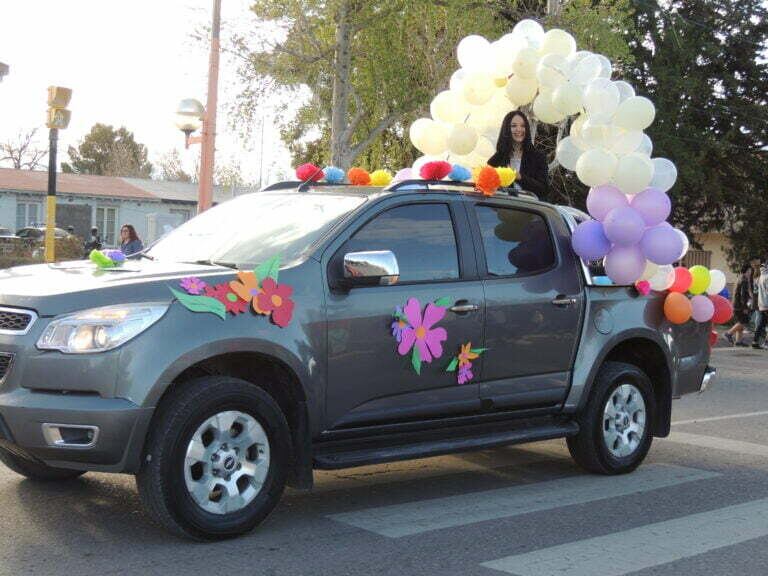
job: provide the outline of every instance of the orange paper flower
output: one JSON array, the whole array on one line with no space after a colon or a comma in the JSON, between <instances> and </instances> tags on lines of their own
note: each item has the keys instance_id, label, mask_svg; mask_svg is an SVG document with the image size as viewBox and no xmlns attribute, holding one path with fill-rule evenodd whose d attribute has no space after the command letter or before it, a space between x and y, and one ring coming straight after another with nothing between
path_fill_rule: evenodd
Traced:
<instances>
[{"instance_id":1,"label":"orange paper flower","mask_svg":"<svg viewBox=\"0 0 768 576\"><path fill-rule=\"evenodd\" d=\"M351 185L365 186L369 185L371 181L371 177L369 173L365 170L361 168L357 167L353 167L348 170L347 177Z\"/></svg>"},{"instance_id":2,"label":"orange paper flower","mask_svg":"<svg viewBox=\"0 0 768 576\"><path fill-rule=\"evenodd\" d=\"M463 366L471 363L470 361L479 357L479 354L471 351L471 342L466 344L461 345L461 349L458 358L458 365Z\"/></svg>"},{"instance_id":3,"label":"orange paper flower","mask_svg":"<svg viewBox=\"0 0 768 576\"><path fill-rule=\"evenodd\" d=\"M251 303L253 310L259 314L269 314L260 309L257 304L257 296L262 292L256 276L253 272L237 271L238 279L230 282L230 287L234 293L238 295L241 299Z\"/></svg>"},{"instance_id":4,"label":"orange paper flower","mask_svg":"<svg viewBox=\"0 0 768 576\"><path fill-rule=\"evenodd\" d=\"M483 195L492 196L501 185L501 180L498 173L494 167L488 166L484 166L480 170L475 183L476 189L480 191Z\"/></svg>"}]
</instances>

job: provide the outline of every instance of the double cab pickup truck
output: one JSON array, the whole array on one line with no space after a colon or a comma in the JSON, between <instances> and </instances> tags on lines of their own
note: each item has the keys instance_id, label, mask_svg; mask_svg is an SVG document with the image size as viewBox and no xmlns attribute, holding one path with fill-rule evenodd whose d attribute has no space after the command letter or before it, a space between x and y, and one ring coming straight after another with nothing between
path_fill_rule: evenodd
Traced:
<instances>
[{"instance_id":1,"label":"double cab pickup truck","mask_svg":"<svg viewBox=\"0 0 768 576\"><path fill-rule=\"evenodd\" d=\"M91 471L135 474L140 497L150 516L176 534L200 540L230 537L254 529L275 508L286 486L311 489L314 469L336 469L565 437L575 462L589 472L612 475L631 472L645 459L654 438L669 435L672 399L704 388L716 375L709 366L708 323L673 325L664 319L662 294L639 295L633 287L595 285L589 266L572 253L571 233L584 214L521 194L476 195L471 184L440 181L407 181L386 188L283 183L224 202L176 228L139 255L118 266L100 267L89 261L18 267L0 272L0 460L17 473L36 480L63 481Z\"/></svg>"}]
</instances>

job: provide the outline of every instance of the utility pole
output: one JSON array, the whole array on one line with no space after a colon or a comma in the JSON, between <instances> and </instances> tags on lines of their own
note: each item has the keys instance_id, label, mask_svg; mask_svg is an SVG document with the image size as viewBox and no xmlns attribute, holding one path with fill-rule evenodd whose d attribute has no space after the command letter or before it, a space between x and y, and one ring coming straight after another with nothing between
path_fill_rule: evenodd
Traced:
<instances>
[{"instance_id":1,"label":"utility pole","mask_svg":"<svg viewBox=\"0 0 768 576\"><path fill-rule=\"evenodd\" d=\"M213 180L215 149L218 80L220 43L220 22L221 0L213 0L213 15L211 44L209 60L208 87L207 100L202 129L202 142L200 176L198 206L198 214L211 207L213 198Z\"/></svg>"},{"instance_id":2,"label":"utility pole","mask_svg":"<svg viewBox=\"0 0 768 576\"><path fill-rule=\"evenodd\" d=\"M56 211L56 174L57 166L56 159L57 153L58 131L67 128L71 117L71 112L66 108L71 98L72 90L67 88L51 86L48 89L48 108L46 125L49 129L49 157L46 217L45 250L45 261L51 264L55 259L55 233Z\"/></svg>"}]
</instances>

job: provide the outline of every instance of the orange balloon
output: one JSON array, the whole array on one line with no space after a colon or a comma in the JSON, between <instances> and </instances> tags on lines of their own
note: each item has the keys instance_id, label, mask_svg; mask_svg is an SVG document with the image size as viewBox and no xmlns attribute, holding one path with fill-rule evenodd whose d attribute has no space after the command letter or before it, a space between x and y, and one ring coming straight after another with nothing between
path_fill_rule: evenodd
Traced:
<instances>
[{"instance_id":1,"label":"orange balloon","mask_svg":"<svg viewBox=\"0 0 768 576\"><path fill-rule=\"evenodd\" d=\"M692 312L692 306L689 299L683 294L675 292L671 292L667 296L664 303L664 310L665 316L672 324L682 324L686 322L691 318Z\"/></svg>"}]
</instances>

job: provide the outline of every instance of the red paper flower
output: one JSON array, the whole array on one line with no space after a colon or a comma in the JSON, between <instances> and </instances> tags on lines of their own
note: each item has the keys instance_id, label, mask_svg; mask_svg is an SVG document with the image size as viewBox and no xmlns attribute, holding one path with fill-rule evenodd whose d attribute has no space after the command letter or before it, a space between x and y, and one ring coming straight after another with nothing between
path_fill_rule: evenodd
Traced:
<instances>
[{"instance_id":1,"label":"red paper flower","mask_svg":"<svg viewBox=\"0 0 768 576\"><path fill-rule=\"evenodd\" d=\"M225 309L234 315L242 313L246 311L248 307L248 303L240 298L230 288L228 284L224 283L213 286L206 286L205 291L206 296L217 299L225 305Z\"/></svg>"},{"instance_id":2,"label":"red paper flower","mask_svg":"<svg viewBox=\"0 0 768 576\"><path fill-rule=\"evenodd\" d=\"M259 308L267 313L271 312L273 322L280 327L285 327L291 322L294 306L294 302L289 298L292 294L292 287L288 285L279 285L270 277L263 279L261 288L262 292L258 294L256 298Z\"/></svg>"},{"instance_id":3,"label":"red paper flower","mask_svg":"<svg viewBox=\"0 0 768 576\"><path fill-rule=\"evenodd\" d=\"M310 180L314 182L320 182L325 176L322 170L317 166L311 163L306 163L297 167L295 172L298 180L305 181Z\"/></svg>"},{"instance_id":4,"label":"red paper flower","mask_svg":"<svg viewBox=\"0 0 768 576\"><path fill-rule=\"evenodd\" d=\"M371 180L370 174L365 170L361 168L357 167L353 167L348 170L347 177L351 185L366 186L370 184Z\"/></svg>"},{"instance_id":5,"label":"red paper flower","mask_svg":"<svg viewBox=\"0 0 768 576\"><path fill-rule=\"evenodd\" d=\"M484 166L479 173L475 185L477 189L484 195L489 196L493 195L500 186L501 182L499 175L495 168L488 166Z\"/></svg>"},{"instance_id":6,"label":"red paper flower","mask_svg":"<svg viewBox=\"0 0 768 576\"><path fill-rule=\"evenodd\" d=\"M445 161L432 161L424 164L420 169L420 175L422 179L429 180L441 180L450 174L453 168L451 164Z\"/></svg>"}]
</instances>

